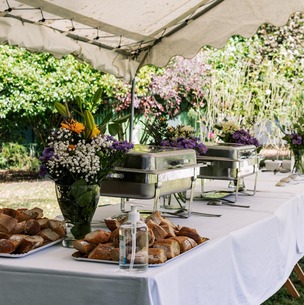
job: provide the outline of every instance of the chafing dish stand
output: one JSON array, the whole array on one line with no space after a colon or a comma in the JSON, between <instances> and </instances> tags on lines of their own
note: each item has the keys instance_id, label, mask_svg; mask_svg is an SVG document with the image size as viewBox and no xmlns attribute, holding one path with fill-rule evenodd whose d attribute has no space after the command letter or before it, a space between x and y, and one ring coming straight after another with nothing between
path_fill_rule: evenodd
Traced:
<instances>
[{"instance_id":1,"label":"chafing dish stand","mask_svg":"<svg viewBox=\"0 0 304 305\"><path fill-rule=\"evenodd\" d=\"M207 145L208 149L206 155L198 157L198 163L205 163L206 166L200 168L200 172L198 176L199 179L203 179L226 180L230 181L229 187L233 189L230 193L235 195L233 200L221 198L221 200L226 200L232 202L236 202L240 193L252 196L255 194L256 190L258 170L259 160L256 147L253 145L244 145L232 143L219 144ZM246 189L243 178L250 175L255 175L253 190ZM202 180L202 198L210 199L204 189L204 180Z\"/></svg>"},{"instance_id":2,"label":"chafing dish stand","mask_svg":"<svg viewBox=\"0 0 304 305\"><path fill-rule=\"evenodd\" d=\"M121 167L115 168L115 172L109 175L101 184L101 196L117 197L121 197L121 211L126 213L126 200L131 199L154 199L153 211L158 211L165 212L169 210L180 209L184 209L184 216L189 217L191 213L191 207L196 179L199 173L199 165L197 164L196 153L194 149L178 149L159 147L145 147L138 151L134 150L128 153ZM180 193L190 191L189 200L178 200L178 207L171 206L171 195ZM161 196L163 198L162 205L160 201ZM174 197L179 199L179 195Z\"/></svg>"}]
</instances>

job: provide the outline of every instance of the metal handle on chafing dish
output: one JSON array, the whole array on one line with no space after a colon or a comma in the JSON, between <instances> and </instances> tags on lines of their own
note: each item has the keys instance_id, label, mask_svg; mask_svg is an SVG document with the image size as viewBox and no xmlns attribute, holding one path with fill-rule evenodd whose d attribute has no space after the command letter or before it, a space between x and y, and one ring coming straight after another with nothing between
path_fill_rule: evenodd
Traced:
<instances>
[{"instance_id":1,"label":"metal handle on chafing dish","mask_svg":"<svg viewBox=\"0 0 304 305\"><path fill-rule=\"evenodd\" d=\"M171 168L180 167L190 163L190 160L188 159L178 159L176 160L168 160L167 163L170 167Z\"/></svg>"}]
</instances>

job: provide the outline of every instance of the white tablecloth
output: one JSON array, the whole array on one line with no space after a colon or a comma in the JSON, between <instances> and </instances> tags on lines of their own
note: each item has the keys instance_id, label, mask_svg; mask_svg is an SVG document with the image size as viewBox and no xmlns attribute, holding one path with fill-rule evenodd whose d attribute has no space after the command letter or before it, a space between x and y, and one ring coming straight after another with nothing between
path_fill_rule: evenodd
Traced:
<instances>
[{"instance_id":1,"label":"white tablecloth","mask_svg":"<svg viewBox=\"0 0 304 305\"><path fill-rule=\"evenodd\" d=\"M111 304L134 305L231 305L260 304L280 289L290 274L297 261L303 256L304 246L304 181L291 182L284 187L276 187L275 183L287 174L259 173L256 196L239 195L238 204L250 205L250 209L225 206L209 206L204 202L194 201L192 210L223 215L219 217L205 217L194 215L187 219L173 218L174 223L195 228L201 235L211 238L208 242L185 254L161 266L149 268L145 273L132 274L120 271L117 265L77 261L70 256L75 251L57 245L22 258L0 258L0 286L1 292L0 305L68 305L107 305ZM119 212L119 205L99 208L94 219L101 219ZM229 183L226 181L210 181L205 185L210 187ZM253 175L245 179L246 184L252 181Z\"/></svg>"}]
</instances>

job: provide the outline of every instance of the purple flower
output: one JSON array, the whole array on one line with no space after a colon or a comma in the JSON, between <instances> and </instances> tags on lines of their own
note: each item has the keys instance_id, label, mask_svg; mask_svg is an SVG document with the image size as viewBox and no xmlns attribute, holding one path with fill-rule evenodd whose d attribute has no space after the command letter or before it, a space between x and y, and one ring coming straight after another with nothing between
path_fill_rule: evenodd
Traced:
<instances>
[{"instance_id":1,"label":"purple flower","mask_svg":"<svg viewBox=\"0 0 304 305\"><path fill-rule=\"evenodd\" d=\"M198 143L199 139L195 137L191 137L187 138L180 137L175 140L165 140L161 141L160 145L163 146L172 147L176 147L182 149L194 149L198 155L206 154L207 148L203 143Z\"/></svg>"},{"instance_id":2,"label":"purple flower","mask_svg":"<svg viewBox=\"0 0 304 305\"><path fill-rule=\"evenodd\" d=\"M39 176L41 177L45 177L47 174L47 169L46 165L42 164L40 165Z\"/></svg>"},{"instance_id":3,"label":"purple flower","mask_svg":"<svg viewBox=\"0 0 304 305\"><path fill-rule=\"evenodd\" d=\"M248 132L243 129L241 129L239 130L234 132L231 138L232 143L237 143L245 145L254 145L257 147L261 146L260 145L257 139L251 136Z\"/></svg>"},{"instance_id":4,"label":"purple flower","mask_svg":"<svg viewBox=\"0 0 304 305\"><path fill-rule=\"evenodd\" d=\"M302 143L302 138L299 134L293 133L292 133L290 137L291 143L294 145L301 145Z\"/></svg>"},{"instance_id":5,"label":"purple flower","mask_svg":"<svg viewBox=\"0 0 304 305\"><path fill-rule=\"evenodd\" d=\"M43 152L41 158L40 156L40 160L46 162L52 158L54 154L54 149L50 147L46 147Z\"/></svg>"}]
</instances>

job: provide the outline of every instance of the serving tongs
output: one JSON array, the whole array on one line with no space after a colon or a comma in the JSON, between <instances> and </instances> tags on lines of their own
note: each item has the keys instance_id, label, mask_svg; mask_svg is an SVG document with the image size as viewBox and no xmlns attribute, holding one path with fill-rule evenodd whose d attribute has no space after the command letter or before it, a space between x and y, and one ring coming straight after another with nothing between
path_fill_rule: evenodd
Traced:
<instances>
[{"instance_id":1,"label":"serving tongs","mask_svg":"<svg viewBox=\"0 0 304 305\"><path fill-rule=\"evenodd\" d=\"M246 208L250 208L250 206L248 205L240 205L233 203L231 203L219 200L212 200L207 203L207 205L219 206L224 205L234 207Z\"/></svg>"},{"instance_id":2,"label":"serving tongs","mask_svg":"<svg viewBox=\"0 0 304 305\"><path fill-rule=\"evenodd\" d=\"M186 209L182 208L175 211L161 211L161 215L164 216L172 216L182 218L187 218L189 217L188 212ZM219 217L222 215L220 214L215 214L200 212L195 211L191 211L190 215L191 214L206 217ZM138 211L142 214L152 214L153 212L154 211L144 210L143 210Z\"/></svg>"}]
</instances>

